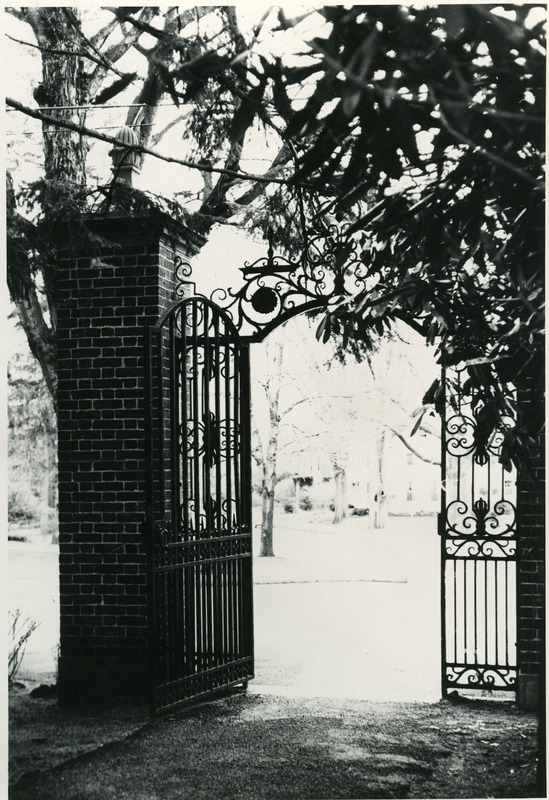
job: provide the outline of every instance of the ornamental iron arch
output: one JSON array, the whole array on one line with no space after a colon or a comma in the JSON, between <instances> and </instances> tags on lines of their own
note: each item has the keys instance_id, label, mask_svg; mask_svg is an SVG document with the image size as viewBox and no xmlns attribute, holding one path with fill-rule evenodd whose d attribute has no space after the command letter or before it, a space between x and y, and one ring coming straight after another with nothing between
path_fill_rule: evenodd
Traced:
<instances>
[{"instance_id":1,"label":"ornamental iron arch","mask_svg":"<svg viewBox=\"0 0 549 800\"><path fill-rule=\"evenodd\" d=\"M286 256L274 253L272 231L269 231L269 242L267 255L241 267L243 282L237 289L220 287L213 291L209 299L230 317L242 338L251 342L260 342L277 327L298 314L324 307L328 307L346 297L350 297L373 286L373 282L362 259L358 242L345 236L342 228L334 223L324 230L305 237L306 244L299 258L294 260ZM190 264L180 261L176 266L176 296L184 296L191 272Z\"/></svg>"}]
</instances>

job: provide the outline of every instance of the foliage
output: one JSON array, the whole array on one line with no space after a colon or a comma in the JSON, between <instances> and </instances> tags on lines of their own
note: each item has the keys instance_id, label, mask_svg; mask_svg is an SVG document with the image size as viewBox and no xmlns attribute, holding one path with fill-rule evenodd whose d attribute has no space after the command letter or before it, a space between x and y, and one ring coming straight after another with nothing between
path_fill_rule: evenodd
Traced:
<instances>
[{"instance_id":1,"label":"foliage","mask_svg":"<svg viewBox=\"0 0 549 800\"><path fill-rule=\"evenodd\" d=\"M10 435L10 454L17 445L17 441L22 438L27 442L26 449L33 450L42 438L48 436L55 436L56 425L52 409L51 398L49 397L37 364L30 354L22 354L18 353L10 358L8 365L8 428Z\"/></svg>"},{"instance_id":2,"label":"foliage","mask_svg":"<svg viewBox=\"0 0 549 800\"><path fill-rule=\"evenodd\" d=\"M36 628L38 624L27 617L23 618L20 610L9 611L9 630L8 653L8 682L12 683L15 679L23 658L28 640Z\"/></svg>"},{"instance_id":3,"label":"foliage","mask_svg":"<svg viewBox=\"0 0 549 800\"><path fill-rule=\"evenodd\" d=\"M287 113L287 134L303 144L297 181L306 181L322 195L332 194L319 210L343 219L348 237L357 237L369 286L354 296L343 296L321 325L319 333L325 340L334 333L370 343L372 335L385 333L397 317L404 318L437 346L442 366L466 363L471 382L480 388L487 434L512 412L507 386L543 368L544 129L545 109L545 14L542 7L445 6L420 7L386 6L325 7L321 13L329 24L329 33L310 42L311 78L317 82L305 106ZM508 441L506 461L517 456L515 445ZM282 89L293 81L292 68L285 70Z\"/></svg>"},{"instance_id":4,"label":"foliage","mask_svg":"<svg viewBox=\"0 0 549 800\"><path fill-rule=\"evenodd\" d=\"M9 472L8 521L14 523L36 524L40 517L44 472L55 467L50 462L49 453L55 450L56 438L56 422L52 401L36 361L30 354L16 354L8 361L8 468Z\"/></svg>"},{"instance_id":5,"label":"foliage","mask_svg":"<svg viewBox=\"0 0 549 800\"><path fill-rule=\"evenodd\" d=\"M38 522L40 511L40 507L39 498L29 485L19 485L25 478L25 473L21 470L12 473L8 493L8 522L14 524L23 524L27 526Z\"/></svg>"},{"instance_id":6,"label":"foliage","mask_svg":"<svg viewBox=\"0 0 549 800\"><path fill-rule=\"evenodd\" d=\"M34 30L43 63L43 81L35 97L41 109L67 102L68 73L59 73L59 60L76 61L72 73L80 103L122 102L133 92L125 122L137 131L140 145L156 144L176 125L187 153L204 177L203 197L192 205L207 229L215 221L231 219L264 233L273 228L274 243L292 252L301 246L305 225L319 233L336 220L359 250L368 282L354 294L344 294L331 304L318 332L322 338L340 334L344 348L360 352L359 341L369 346L401 317L437 346L442 366L466 363L471 381L480 387L487 432L512 413L507 386L539 371L543 364L543 303L545 79L545 7L468 4L443 6L322 6L308 15L324 25L306 46L295 46L303 18L293 20L276 11L268 12L253 30L242 31L233 6L109 9L110 22L90 33L73 9L11 9L11 13ZM54 372L55 317L54 270L48 268L49 258L28 261L42 239L23 220L11 218L16 246L9 248L9 271L19 275L9 283L35 355ZM85 159L85 147L67 149L60 158L51 125L44 125L46 176L62 190L77 181L73 158ZM247 179L241 165L248 140L260 134L281 144L262 180ZM169 97L181 113L160 132L152 134L160 99ZM508 442L507 458L517 459L532 431ZM31 293L43 291L51 314L37 326L40 305ZM135 71L123 71L121 58L129 53L141 60ZM43 208L45 221L59 195L48 190ZM277 43L295 35L290 49L277 56ZM72 188L67 190L65 206L72 206ZM192 201L192 193L183 191L181 200ZM60 115L59 124L66 124L71 114ZM51 392L56 381L45 372ZM78 138L78 124L69 138Z\"/></svg>"}]
</instances>

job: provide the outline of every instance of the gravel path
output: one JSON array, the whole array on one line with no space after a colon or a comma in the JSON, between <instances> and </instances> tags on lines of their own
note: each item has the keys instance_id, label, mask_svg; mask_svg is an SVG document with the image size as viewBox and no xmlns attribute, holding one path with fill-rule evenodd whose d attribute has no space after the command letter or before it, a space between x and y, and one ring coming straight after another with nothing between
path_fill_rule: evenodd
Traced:
<instances>
[{"instance_id":1,"label":"gravel path","mask_svg":"<svg viewBox=\"0 0 549 800\"><path fill-rule=\"evenodd\" d=\"M117 709L69 710L59 708L54 700L32 700L26 695L18 698L12 711L11 776L10 800L181 800L233 800L352 798L416 798L531 797L536 796L536 722L535 715L519 711L510 703L473 701L460 703L410 704L232 694L164 718L147 721L145 708L128 706Z\"/></svg>"}]
</instances>

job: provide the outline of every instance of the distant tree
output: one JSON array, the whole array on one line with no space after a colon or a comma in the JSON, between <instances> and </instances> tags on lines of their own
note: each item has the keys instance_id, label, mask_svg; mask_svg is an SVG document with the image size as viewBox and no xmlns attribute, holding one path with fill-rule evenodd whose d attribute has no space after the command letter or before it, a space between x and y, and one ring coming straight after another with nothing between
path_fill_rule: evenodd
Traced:
<instances>
[{"instance_id":1,"label":"distant tree","mask_svg":"<svg viewBox=\"0 0 549 800\"><path fill-rule=\"evenodd\" d=\"M37 362L31 355L18 354L12 357L8 364L8 472L9 476L8 519L12 522L40 525L43 535L56 535L56 490L57 484L56 461L56 420L52 402Z\"/></svg>"},{"instance_id":2,"label":"distant tree","mask_svg":"<svg viewBox=\"0 0 549 800\"><path fill-rule=\"evenodd\" d=\"M260 493L262 502L260 552L261 557L274 557L273 536L273 531L275 500L275 490L278 478L277 470L278 444L281 418L279 409L283 375L282 370L284 344L282 337L266 342L268 369L261 379L260 384L264 392L268 410L268 417L266 437L268 441L264 444L256 421L254 427L254 444L252 455L261 471Z\"/></svg>"},{"instance_id":3,"label":"distant tree","mask_svg":"<svg viewBox=\"0 0 549 800\"><path fill-rule=\"evenodd\" d=\"M373 349L360 348L355 355L365 363L358 366L353 356L347 366L340 365L334 357L334 344L324 347L313 341L307 347L306 336L313 336L315 321L300 319L288 324L268 337L264 344L255 346L263 351L260 361L254 360L254 418L254 459L260 471L258 490L262 498L261 555L273 555L273 521L277 486L283 476L296 471L291 466L307 452L321 454L333 466L333 524L341 522L347 514L347 466L350 456L358 447L367 449L363 461L364 473L371 471L371 492L373 527L383 527L389 491L387 484L385 450L393 436L417 458L429 463L440 464L439 456L433 456L433 447L425 447L424 439L416 440L413 435L420 430L439 441L437 426L429 426L428 421L434 411L432 406L420 406L422 382L438 371L424 363L426 354L421 347L422 357L418 360L417 336L407 336L403 324L397 325L391 336L377 342Z\"/></svg>"}]
</instances>

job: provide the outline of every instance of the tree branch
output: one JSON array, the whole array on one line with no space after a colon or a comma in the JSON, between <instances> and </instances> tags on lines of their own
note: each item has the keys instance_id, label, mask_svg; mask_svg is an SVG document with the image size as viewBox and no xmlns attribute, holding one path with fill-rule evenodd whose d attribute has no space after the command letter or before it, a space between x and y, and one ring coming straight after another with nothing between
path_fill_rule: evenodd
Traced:
<instances>
[{"instance_id":1,"label":"tree branch","mask_svg":"<svg viewBox=\"0 0 549 800\"><path fill-rule=\"evenodd\" d=\"M129 48L136 45L142 33L134 28L126 30L121 26L124 33L124 38L122 42L112 44L104 53L105 58L110 61L117 61L126 53ZM104 32L112 25L114 30L119 21L115 19L95 36L89 40L92 47L99 47L99 39ZM151 20L156 13L156 9L152 7L145 7L141 13L141 17L145 20Z\"/></svg>"},{"instance_id":2,"label":"tree branch","mask_svg":"<svg viewBox=\"0 0 549 800\"><path fill-rule=\"evenodd\" d=\"M92 46L96 48L101 46L115 29L119 25L119 21L115 18L112 20L89 39Z\"/></svg>"},{"instance_id":3,"label":"tree branch","mask_svg":"<svg viewBox=\"0 0 549 800\"><path fill-rule=\"evenodd\" d=\"M65 57L71 57L86 58L91 61L106 69L110 69L121 77L125 74L120 72L113 66L106 63L105 60L90 54L83 50L71 50L51 48L18 39L8 34L4 34L7 38L14 42L30 48L36 49L43 53Z\"/></svg>"},{"instance_id":4,"label":"tree branch","mask_svg":"<svg viewBox=\"0 0 549 800\"><path fill-rule=\"evenodd\" d=\"M429 458L423 455L413 447L403 435L392 427L387 425L388 430L400 440L410 452L423 461L435 465L440 466L440 461L438 460Z\"/></svg>"},{"instance_id":5,"label":"tree branch","mask_svg":"<svg viewBox=\"0 0 549 800\"><path fill-rule=\"evenodd\" d=\"M291 160L292 154L287 144L283 144L274 159L269 169L266 174L266 176L273 176ZM261 195L263 191L261 185L257 184L255 186L236 199L235 202L239 205L248 205L251 203Z\"/></svg>"},{"instance_id":6,"label":"tree branch","mask_svg":"<svg viewBox=\"0 0 549 800\"><path fill-rule=\"evenodd\" d=\"M202 172L210 172L245 181L256 181L266 184L275 183L281 185L296 185L292 180L272 177L242 171L211 166L164 155L141 145L136 145L130 148L136 152L151 156L158 159L169 163L173 163ZM68 120L61 120L25 106L12 98L6 97L6 105L26 115L60 128L71 130L94 139L116 145L120 145L116 137L107 135ZM309 184L301 184L305 187Z\"/></svg>"},{"instance_id":7,"label":"tree branch","mask_svg":"<svg viewBox=\"0 0 549 800\"><path fill-rule=\"evenodd\" d=\"M441 123L447 131L451 135L459 142L467 145L487 159L509 171L539 189L544 189L544 183L530 175L522 169L503 158L496 153L488 149L477 143L462 132L454 128L449 122L442 109L442 104L437 102L435 97L433 96L435 103L438 107Z\"/></svg>"},{"instance_id":8,"label":"tree branch","mask_svg":"<svg viewBox=\"0 0 549 800\"><path fill-rule=\"evenodd\" d=\"M6 7L5 11L12 16L21 21L29 23L28 13L27 9L11 7Z\"/></svg>"},{"instance_id":9,"label":"tree branch","mask_svg":"<svg viewBox=\"0 0 549 800\"><path fill-rule=\"evenodd\" d=\"M460 142L474 148L479 154L518 176L538 188L543 188L544 183L531 176L519 167L513 164L492 151L472 140L462 132L455 129L448 121L442 110L442 106L430 87L429 92L433 99L434 106L438 107L441 122L447 131ZM348 67L341 64L339 60L334 58L316 41L314 44L313 49L320 53L332 68L344 73L349 82L362 89L369 89L373 86L383 94L385 90L378 88L376 81L368 81L356 74Z\"/></svg>"},{"instance_id":10,"label":"tree branch","mask_svg":"<svg viewBox=\"0 0 549 800\"><path fill-rule=\"evenodd\" d=\"M111 9L108 9L115 15L119 22L127 22L134 26L140 33L146 33L154 37L159 40L165 37L165 32L150 25L146 22L135 17L129 14L123 14L117 13Z\"/></svg>"}]
</instances>

